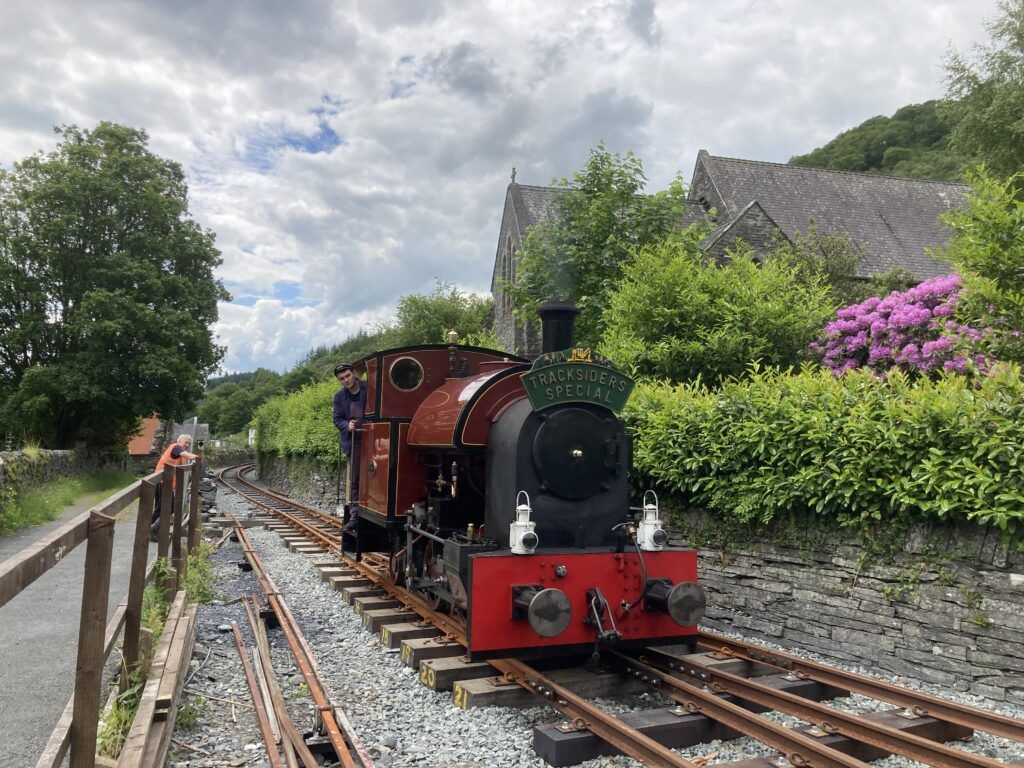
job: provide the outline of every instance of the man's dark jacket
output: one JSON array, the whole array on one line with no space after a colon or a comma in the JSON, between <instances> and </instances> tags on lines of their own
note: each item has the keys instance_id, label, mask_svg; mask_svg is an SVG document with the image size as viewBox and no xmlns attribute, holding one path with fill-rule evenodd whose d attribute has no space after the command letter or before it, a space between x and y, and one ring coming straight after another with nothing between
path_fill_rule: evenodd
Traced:
<instances>
[{"instance_id":1,"label":"man's dark jacket","mask_svg":"<svg viewBox=\"0 0 1024 768\"><path fill-rule=\"evenodd\" d=\"M333 421L340 434L341 449L347 456L351 451L351 434L348 427L349 420L356 418L359 422L365 414L367 398L367 388L366 383L360 380L358 396L354 397L344 386L335 393L333 401Z\"/></svg>"}]
</instances>

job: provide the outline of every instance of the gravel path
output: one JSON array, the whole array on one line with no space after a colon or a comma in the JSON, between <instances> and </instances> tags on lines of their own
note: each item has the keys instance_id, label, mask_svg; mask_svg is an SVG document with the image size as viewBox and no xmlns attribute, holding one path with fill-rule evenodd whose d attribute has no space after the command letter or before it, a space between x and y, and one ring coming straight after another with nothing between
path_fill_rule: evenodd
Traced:
<instances>
[{"instance_id":1,"label":"gravel path","mask_svg":"<svg viewBox=\"0 0 1024 768\"><path fill-rule=\"evenodd\" d=\"M311 558L290 552L276 534L254 527L247 532L304 632L334 693L381 768L472 768L546 765L531 751L533 725L559 720L559 714L545 707L517 710L490 708L459 710L453 706L450 693L434 692L419 684L415 672L401 664L396 653L385 650L376 637L363 630L356 614L319 577ZM223 602L200 610L200 635L192 664L209 659L190 685L220 698L250 699L231 636L217 628L235 619L249 636L241 606L224 602L259 590L251 574L242 574L234 564L242 558L237 544L228 543L217 557ZM200 718L191 731L178 727L175 737L206 754L179 747L169 765L178 767L264 765L266 758L251 710L237 707L236 722L230 720L230 705L208 699L200 709ZM311 705L279 631L271 631L274 661L298 728L307 730L312 724ZM714 764L774 753L750 738L725 742L714 742L679 751L689 759L715 753ZM1024 746L980 733L962 747L1006 761L1024 760ZM669 705L657 694L647 694L641 699L601 702L610 711ZM833 703L851 711L868 711L891 706L856 695ZM217 505L228 513L247 517L250 508L238 496L221 492ZM582 764L585 768L637 766L631 758L602 758ZM911 761L893 756L876 763L885 768L909 768ZM956 699L978 706L988 702L961 694ZM1019 709L1000 706L1001 712L1023 718ZM797 721L781 714L766 715L787 724ZM922 685L924 689L949 697L949 692Z\"/></svg>"}]
</instances>

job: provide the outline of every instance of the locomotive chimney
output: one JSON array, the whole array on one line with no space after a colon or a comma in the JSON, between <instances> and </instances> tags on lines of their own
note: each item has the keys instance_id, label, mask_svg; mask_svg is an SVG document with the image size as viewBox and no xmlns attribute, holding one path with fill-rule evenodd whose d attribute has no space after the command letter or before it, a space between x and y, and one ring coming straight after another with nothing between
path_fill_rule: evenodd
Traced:
<instances>
[{"instance_id":1,"label":"locomotive chimney","mask_svg":"<svg viewBox=\"0 0 1024 768\"><path fill-rule=\"evenodd\" d=\"M574 302L560 301L546 301L538 307L537 313L541 319L542 327L542 352L545 353L563 350L573 346L574 340L574 318L579 312Z\"/></svg>"}]
</instances>

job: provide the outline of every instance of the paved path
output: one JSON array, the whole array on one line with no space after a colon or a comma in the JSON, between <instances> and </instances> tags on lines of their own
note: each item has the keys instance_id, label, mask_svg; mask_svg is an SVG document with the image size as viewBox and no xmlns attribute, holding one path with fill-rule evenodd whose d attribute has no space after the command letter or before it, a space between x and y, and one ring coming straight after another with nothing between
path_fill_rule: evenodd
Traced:
<instances>
[{"instance_id":1,"label":"paved path","mask_svg":"<svg viewBox=\"0 0 1024 768\"><path fill-rule=\"evenodd\" d=\"M83 542L61 562L0 609L0 741L3 745L2 766L33 767L73 690L86 543ZM135 505L120 514L116 525L108 617L126 595L135 525ZM59 519L0 539L0 563L82 512L86 507L78 506L65 511ZM150 557L155 557L156 545L151 544Z\"/></svg>"}]
</instances>

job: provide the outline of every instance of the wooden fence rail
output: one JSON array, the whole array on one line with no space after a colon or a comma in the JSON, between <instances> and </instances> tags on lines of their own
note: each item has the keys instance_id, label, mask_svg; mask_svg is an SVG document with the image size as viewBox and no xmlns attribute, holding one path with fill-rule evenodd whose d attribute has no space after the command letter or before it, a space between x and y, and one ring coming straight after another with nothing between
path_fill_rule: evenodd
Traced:
<instances>
[{"instance_id":1,"label":"wooden fence rail","mask_svg":"<svg viewBox=\"0 0 1024 768\"><path fill-rule=\"evenodd\" d=\"M70 746L70 768L94 768L95 762L103 669L121 631L124 627L123 658L127 669L139 663L143 592L154 570L148 561L150 527L153 518L157 484L162 485L158 548L158 557L165 557L172 550L175 558L168 585L172 595L178 590L179 573L183 575L186 558L200 542L201 509L198 488L201 464L165 467L164 472L148 475L83 513L0 565L0 606L4 605L85 541L86 548L74 691L37 764L37 768L55 768L62 764ZM139 501L127 597L108 622L107 611L110 587L115 516L134 502ZM191 485L188 507L188 537L184 553L181 549L183 506L187 485Z\"/></svg>"}]
</instances>

